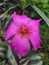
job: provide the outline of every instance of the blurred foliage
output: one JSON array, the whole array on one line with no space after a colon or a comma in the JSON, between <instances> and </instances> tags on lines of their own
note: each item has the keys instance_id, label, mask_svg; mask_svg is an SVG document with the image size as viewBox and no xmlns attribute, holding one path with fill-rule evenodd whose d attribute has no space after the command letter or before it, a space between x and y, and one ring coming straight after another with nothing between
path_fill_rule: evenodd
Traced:
<instances>
[{"instance_id":1,"label":"blurred foliage","mask_svg":"<svg viewBox=\"0 0 49 65\"><path fill-rule=\"evenodd\" d=\"M48 28L49 22L49 0L0 0L0 65L14 65L15 62L15 65L17 64L18 65L40 65L38 64L43 65L49 65L49 26ZM33 51L33 49L31 49L30 53L25 57L24 58L18 57L18 55L14 53L13 52L13 51L9 46L7 42L6 43L4 39L5 37L5 32L11 22L11 14L15 11L19 14L25 14L29 16L29 17L34 19L38 19L42 17L43 18L43 22L42 20L40 28L41 30L41 35L42 43L40 49L36 52ZM34 4L37 8L33 7Z\"/></svg>"}]
</instances>

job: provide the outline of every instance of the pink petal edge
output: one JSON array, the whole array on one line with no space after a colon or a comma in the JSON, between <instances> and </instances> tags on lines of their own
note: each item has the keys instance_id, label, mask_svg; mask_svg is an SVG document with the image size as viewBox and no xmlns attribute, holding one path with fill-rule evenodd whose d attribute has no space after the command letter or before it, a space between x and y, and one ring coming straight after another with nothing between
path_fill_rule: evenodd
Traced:
<instances>
[{"instance_id":1,"label":"pink petal edge","mask_svg":"<svg viewBox=\"0 0 49 65\"><path fill-rule=\"evenodd\" d=\"M17 31L18 29L14 23L12 22L8 28L6 32L5 41L6 41L11 37L16 34L17 34Z\"/></svg>"},{"instance_id":2,"label":"pink petal edge","mask_svg":"<svg viewBox=\"0 0 49 65\"><path fill-rule=\"evenodd\" d=\"M38 19L40 20L32 20L29 25L30 29L32 32L30 36L29 37L30 40L35 51L39 49L37 48L39 48L41 43L40 34L40 21L43 19Z\"/></svg>"}]
</instances>

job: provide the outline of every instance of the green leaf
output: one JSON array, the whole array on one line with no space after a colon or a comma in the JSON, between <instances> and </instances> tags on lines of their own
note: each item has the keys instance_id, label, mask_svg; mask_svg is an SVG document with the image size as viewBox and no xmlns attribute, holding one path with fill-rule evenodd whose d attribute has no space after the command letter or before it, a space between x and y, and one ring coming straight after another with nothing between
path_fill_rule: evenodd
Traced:
<instances>
[{"instance_id":1,"label":"green leaf","mask_svg":"<svg viewBox=\"0 0 49 65\"><path fill-rule=\"evenodd\" d=\"M31 2L35 3L39 3L39 0L31 0Z\"/></svg>"},{"instance_id":2,"label":"green leaf","mask_svg":"<svg viewBox=\"0 0 49 65\"><path fill-rule=\"evenodd\" d=\"M0 3L0 6L4 5L4 3Z\"/></svg>"},{"instance_id":3,"label":"green leaf","mask_svg":"<svg viewBox=\"0 0 49 65\"><path fill-rule=\"evenodd\" d=\"M9 11L17 6L20 6L18 5L18 4L11 7L1 15L0 14L0 19L3 17L5 17L3 16L9 12Z\"/></svg>"},{"instance_id":4,"label":"green leaf","mask_svg":"<svg viewBox=\"0 0 49 65\"><path fill-rule=\"evenodd\" d=\"M0 46L2 44L2 40L0 38Z\"/></svg>"},{"instance_id":5,"label":"green leaf","mask_svg":"<svg viewBox=\"0 0 49 65\"><path fill-rule=\"evenodd\" d=\"M28 65L29 59L23 64L24 65Z\"/></svg>"},{"instance_id":6,"label":"green leaf","mask_svg":"<svg viewBox=\"0 0 49 65\"><path fill-rule=\"evenodd\" d=\"M20 2L22 5L22 9L24 9L30 5L32 3L30 1L26 0L20 0Z\"/></svg>"},{"instance_id":7,"label":"green leaf","mask_svg":"<svg viewBox=\"0 0 49 65\"><path fill-rule=\"evenodd\" d=\"M4 47L0 47L0 51L5 51L6 49Z\"/></svg>"},{"instance_id":8,"label":"green leaf","mask_svg":"<svg viewBox=\"0 0 49 65\"><path fill-rule=\"evenodd\" d=\"M25 58L21 59L19 63L21 64L19 65L28 65L28 62L31 60L29 58L31 57L27 58Z\"/></svg>"},{"instance_id":9,"label":"green leaf","mask_svg":"<svg viewBox=\"0 0 49 65\"><path fill-rule=\"evenodd\" d=\"M8 14L8 18L4 26L5 29L8 25L11 19L11 18Z\"/></svg>"},{"instance_id":10,"label":"green leaf","mask_svg":"<svg viewBox=\"0 0 49 65\"><path fill-rule=\"evenodd\" d=\"M5 60L1 62L0 61L0 65L5 65Z\"/></svg>"},{"instance_id":11,"label":"green leaf","mask_svg":"<svg viewBox=\"0 0 49 65\"><path fill-rule=\"evenodd\" d=\"M45 12L43 12L35 5L30 6L33 7L38 14L42 17L49 27L49 18L43 13Z\"/></svg>"},{"instance_id":12,"label":"green leaf","mask_svg":"<svg viewBox=\"0 0 49 65\"><path fill-rule=\"evenodd\" d=\"M12 65L18 65L16 60L15 59L15 58L9 45L8 47L8 51L7 56L9 60Z\"/></svg>"},{"instance_id":13,"label":"green leaf","mask_svg":"<svg viewBox=\"0 0 49 65\"><path fill-rule=\"evenodd\" d=\"M5 58L5 54L2 52L0 52L0 58L4 59Z\"/></svg>"},{"instance_id":14,"label":"green leaf","mask_svg":"<svg viewBox=\"0 0 49 65\"><path fill-rule=\"evenodd\" d=\"M43 65L43 63L44 62L40 61L35 63L30 63L30 65Z\"/></svg>"},{"instance_id":15,"label":"green leaf","mask_svg":"<svg viewBox=\"0 0 49 65\"><path fill-rule=\"evenodd\" d=\"M37 54L33 54L30 59L30 61L29 65L43 65L43 61L41 56Z\"/></svg>"}]
</instances>

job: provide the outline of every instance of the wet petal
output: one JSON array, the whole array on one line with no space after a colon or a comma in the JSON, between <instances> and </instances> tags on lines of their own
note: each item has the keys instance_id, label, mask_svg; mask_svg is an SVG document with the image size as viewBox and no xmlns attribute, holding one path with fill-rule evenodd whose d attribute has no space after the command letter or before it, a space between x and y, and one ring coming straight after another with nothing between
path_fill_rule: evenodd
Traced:
<instances>
[{"instance_id":1,"label":"wet petal","mask_svg":"<svg viewBox=\"0 0 49 65\"><path fill-rule=\"evenodd\" d=\"M8 28L6 32L6 34L5 41L6 41L11 37L16 34L17 34L18 29L14 23L12 22Z\"/></svg>"},{"instance_id":2,"label":"wet petal","mask_svg":"<svg viewBox=\"0 0 49 65\"><path fill-rule=\"evenodd\" d=\"M18 53L20 56L24 56L28 53L30 49L30 45L28 39L20 37L21 36L15 36L13 40L10 42L10 46L12 47L14 51Z\"/></svg>"}]
</instances>

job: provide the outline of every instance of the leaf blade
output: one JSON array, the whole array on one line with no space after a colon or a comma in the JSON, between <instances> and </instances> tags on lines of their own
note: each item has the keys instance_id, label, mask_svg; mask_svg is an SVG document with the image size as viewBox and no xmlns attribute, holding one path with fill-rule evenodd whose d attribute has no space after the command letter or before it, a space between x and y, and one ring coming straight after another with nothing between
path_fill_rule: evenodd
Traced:
<instances>
[{"instance_id":1,"label":"leaf blade","mask_svg":"<svg viewBox=\"0 0 49 65\"><path fill-rule=\"evenodd\" d=\"M38 14L42 17L49 27L49 18L43 13L45 12L43 12L35 5L30 6L33 7Z\"/></svg>"},{"instance_id":2,"label":"leaf blade","mask_svg":"<svg viewBox=\"0 0 49 65\"><path fill-rule=\"evenodd\" d=\"M15 59L11 50L10 46L8 46L8 55L7 55L9 60L12 65L18 65Z\"/></svg>"}]
</instances>

